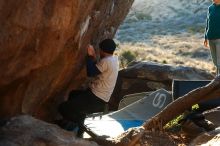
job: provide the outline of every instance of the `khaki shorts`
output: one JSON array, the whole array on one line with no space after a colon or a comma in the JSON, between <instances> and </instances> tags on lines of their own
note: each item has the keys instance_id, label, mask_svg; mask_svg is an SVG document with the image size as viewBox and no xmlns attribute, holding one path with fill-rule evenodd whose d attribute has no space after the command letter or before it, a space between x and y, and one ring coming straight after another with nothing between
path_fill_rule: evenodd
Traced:
<instances>
[{"instance_id":1,"label":"khaki shorts","mask_svg":"<svg viewBox=\"0 0 220 146\"><path fill-rule=\"evenodd\" d=\"M214 65L218 68L220 68L220 39L215 39L217 40L209 40L209 44L212 58Z\"/></svg>"}]
</instances>

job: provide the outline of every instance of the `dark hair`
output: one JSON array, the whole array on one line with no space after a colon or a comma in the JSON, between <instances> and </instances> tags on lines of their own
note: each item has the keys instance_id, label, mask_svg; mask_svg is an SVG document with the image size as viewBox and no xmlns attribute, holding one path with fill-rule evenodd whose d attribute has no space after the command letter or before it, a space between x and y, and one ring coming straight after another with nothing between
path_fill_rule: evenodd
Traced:
<instances>
[{"instance_id":1,"label":"dark hair","mask_svg":"<svg viewBox=\"0 0 220 146\"><path fill-rule=\"evenodd\" d=\"M110 54L113 54L116 48L116 44L115 44L114 40L110 39L106 39L102 41L101 41L99 45L99 48L103 51Z\"/></svg>"}]
</instances>

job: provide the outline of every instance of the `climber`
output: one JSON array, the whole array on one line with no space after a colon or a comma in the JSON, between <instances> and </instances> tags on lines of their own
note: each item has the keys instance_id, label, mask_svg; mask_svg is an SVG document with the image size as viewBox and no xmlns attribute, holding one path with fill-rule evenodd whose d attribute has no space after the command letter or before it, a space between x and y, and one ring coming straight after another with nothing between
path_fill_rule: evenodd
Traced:
<instances>
[{"instance_id":1,"label":"climber","mask_svg":"<svg viewBox=\"0 0 220 146\"><path fill-rule=\"evenodd\" d=\"M116 48L115 42L111 39L105 39L99 44L100 52L99 51L100 57L100 61L97 61L97 57L94 49L92 45L88 45L87 52L87 75L91 77L95 77L93 81L89 84L89 88L85 90L74 90L70 92L68 100L60 104L59 111L63 118L62 120L59 120L58 125L63 128L67 130L72 130L73 127L82 125L87 114L91 114L97 112L101 112L109 101L112 93L115 86L119 68L118 57L113 54Z\"/></svg>"}]
</instances>

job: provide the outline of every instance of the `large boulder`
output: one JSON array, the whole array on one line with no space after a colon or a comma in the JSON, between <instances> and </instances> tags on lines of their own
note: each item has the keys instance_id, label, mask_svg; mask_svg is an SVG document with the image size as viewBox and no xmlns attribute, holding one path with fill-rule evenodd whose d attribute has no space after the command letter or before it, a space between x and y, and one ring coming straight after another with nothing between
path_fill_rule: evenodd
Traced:
<instances>
[{"instance_id":1,"label":"large boulder","mask_svg":"<svg viewBox=\"0 0 220 146\"><path fill-rule=\"evenodd\" d=\"M109 1L101 0L55 0L51 1L45 0L16 0L1 0L0 5L0 29L0 71L0 117L10 117L22 113L29 114L44 120L51 120L56 114L56 107L63 99L70 89L78 88L85 80L86 76L84 67L85 65L86 46L90 43L96 46L101 39L113 37L119 25L123 20L128 12L134 0L113 0Z\"/></svg>"},{"instance_id":2,"label":"large boulder","mask_svg":"<svg viewBox=\"0 0 220 146\"><path fill-rule=\"evenodd\" d=\"M40 120L38 120L30 116L26 115L22 115L20 116L14 117L9 120L3 127L0 127L0 146L99 146L94 142L92 142L86 141L82 139L77 138L73 132L69 132L58 127L58 126L51 124L49 124Z\"/></svg>"},{"instance_id":3,"label":"large boulder","mask_svg":"<svg viewBox=\"0 0 220 146\"><path fill-rule=\"evenodd\" d=\"M218 128L217 128L214 130L209 132L205 132L201 134L192 141L189 145L190 146L216 146L220 145L220 127Z\"/></svg>"},{"instance_id":4,"label":"large boulder","mask_svg":"<svg viewBox=\"0 0 220 146\"><path fill-rule=\"evenodd\" d=\"M205 132L199 135L194 139L192 141L190 144L190 146L196 146L194 145L201 146L199 145L208 146L215 146L220 145L220 116L219 118L220 111L220 107L217 107L217 108L210 110L206 111L203 113L205 117L205 119L206 119L212 122L217 128L215 128L215 130L209 132Z\"/></svg>"},{"instance_id":5,"label":"large boulder","mask_svg":"<svg viewBox=\"0 0 220 146\"><path fill-rule=\"evenodd\" d=\"M190 67L180 66L173 66L165 64L161 64L152 62L135 62L125 69L119 71L119 74L115 89L112 95L110 103L111 103L111 108L113 109L117 109L117 106L119 102L122 97L128 94L131 94L139 92L143 92L154 91L158 89L163 88L169 91L173 90L172 89L172 80L174 79L185 80L210 80L214 78L214 76L206 71Z\"/></svg>"}]
</instances>

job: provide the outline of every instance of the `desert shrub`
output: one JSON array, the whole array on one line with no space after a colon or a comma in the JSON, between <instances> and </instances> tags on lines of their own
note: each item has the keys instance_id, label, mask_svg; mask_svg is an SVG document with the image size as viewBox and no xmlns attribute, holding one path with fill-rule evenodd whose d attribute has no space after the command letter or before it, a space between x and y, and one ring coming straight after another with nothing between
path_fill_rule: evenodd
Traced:
<instances>
[{"instance_id":1,"label":"desert shrub","mask_svg":"<svg viewBox=\"0 0 220 146\"><path fill-rule=\"evenodd\" d=\"M167 64L167 61L165 60L162 61L163 64Z\"/></svg>"},{"instance_id":2,"label":"desert shrub","mask_svg":"<svg viewBox=\"0 0 220 146\"><path fill-rule=\"evenodd\" d=\"M124 51L120 54L120 61L123 68L125 67L131 62L136 60L136 54L135 53L128 50Z\"/></svg>"},{"instance_id":3,"label":"desert shrub","mask_svg":"<svg viewBox=\"0 0 220 146\"><path fill-rule=\"evenodd\" d=\"M176 129L175 130L179 129L180 126L179 121L183 119L184 115L185 114L182 114L178 116L166 124L164 128L167 129L174 129L172 130Z\"/></svg>"},{"instance_id":4,"label":"desert shrub","mask_svg":"<svg viewBox=\"0 0 220 146\"><path fill-rule=\"evenodd\" d=\"M152 16L150 14L146 14L142 12L138 12L136 13L135 14L136 18L139 20L152 20Z\"/></svg>"},{"instance_id":5,"label":"desert shrub","mask_svg":"<svg viewBox=\"0 0 220 146\"><path fill-rule=\"evenodd\" d=\"M196 33L203 33L205 31L204 26L190 26L192 27L188 27L188 32L193 34Z\"/></svg>"},{"instance_id":6,"label":"desert shrub","mask_svg":"<svg viewBox=\"0 0 220 146\"><path fill-rule=\"evenodd\" d=\"M169 130L173 129L171 130L178 129L181 127L180 121L184 119L186 116L194 111L195 111L200 107L198 106L200 105L196 104L192 106L191 111L186 111L182 114L178 116L166 124L164 128L167 129L171 129Z\"/></svg>"}]
</instances>

